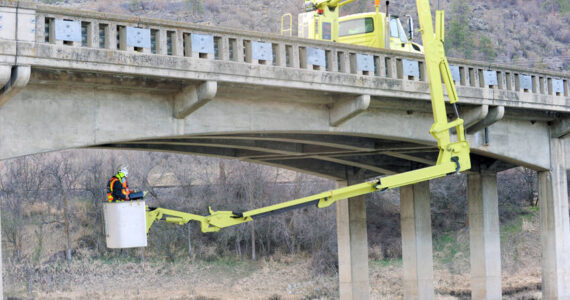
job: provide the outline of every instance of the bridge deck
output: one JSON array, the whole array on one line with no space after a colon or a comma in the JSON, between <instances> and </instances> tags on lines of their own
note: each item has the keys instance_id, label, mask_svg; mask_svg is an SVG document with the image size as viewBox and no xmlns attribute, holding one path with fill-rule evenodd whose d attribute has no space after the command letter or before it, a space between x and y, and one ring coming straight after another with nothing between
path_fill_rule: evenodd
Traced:
<instances>
[{"instance_id":1,"label":"bridge deck","mask_svg":"<svg viewBox=\"0 0 570 300\"><path fill-rule=\"evenodd\" d=\"M169 21L76 10L20 2L19 12L29 14L29 20L22 16L18 30L18 42L8 37L7 30L0 31L0 38L6 39L0 48L0 63L11 65L29 65L36 69L56 69L71 72L119 73L123 75L178 80L214 81L241 84L248 83L260 87L283 87L324 92L330 95L366 94L378 99L388 98L429 100L429 93L422 56L401 52L310 40L267 33L251 32ZM568 73L523 68L449 58L450 64L454 67L456 82L462 103L479 105L484 104L570 113ZM81 22L81 42L67 42L56 39L55 20L69 20ZM151 39L150 48L139 48L128 46L126 27L150 29ZM213 36L213 51L201 50L192 46L192 37ZM408 69L410 61L415 62L418 68L417 76L410 76ZM361 55L365 55L370 59L368 71L362 70ZM319 58L311 57L312 53L324 53L324 65L318 65ZM16 5L11 1L0 1L5 10ZM267 55L268 60L257 59L260 51ZM258 42L264 43L259 47L271 47L264 50L254 49Z\"/></svg>"}]
</instances>

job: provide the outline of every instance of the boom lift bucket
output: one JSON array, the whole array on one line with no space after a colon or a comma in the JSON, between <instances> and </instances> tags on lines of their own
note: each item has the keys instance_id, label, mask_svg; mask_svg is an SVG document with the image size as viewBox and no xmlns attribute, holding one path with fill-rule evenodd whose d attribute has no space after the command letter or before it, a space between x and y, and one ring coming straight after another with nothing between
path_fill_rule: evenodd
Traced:
<instances>
[{"instance_id":1,"label":"boom lift bucket","mask_svg":"<svg viewBox=\"0 0 570 300\"><path fill-rule=\"evenodd\" d=\"M105 227L106 244L108 248L122 248L147 247L146 216L146 206L145 201L126 201L120 202L104 203L103 208Z\"/></svg>"}]
</instances>

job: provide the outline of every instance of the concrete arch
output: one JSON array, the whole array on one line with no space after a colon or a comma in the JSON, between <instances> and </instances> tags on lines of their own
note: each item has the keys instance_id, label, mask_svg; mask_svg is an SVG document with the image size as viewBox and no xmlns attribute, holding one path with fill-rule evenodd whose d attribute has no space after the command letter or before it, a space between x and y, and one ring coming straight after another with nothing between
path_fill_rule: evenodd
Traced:
<instances>
[{"instance_id":1,"label":"concrete arch","mask_svg":"<svg viewBox=\"0 0 570 300\"><path fill-rule=\"evenodd\" d=\"M309 92L301 99L302 93L298 91L290 95L280 89L260 91L256 90L237 93L233 85L219 84L216 97L184 119L177 119L173 115L175 87L158 83L148 84L148 90L123 89L105 86L106 78L88 84L75 86L75 82L50 82L34 76L28 87L0 108L0 141L0 158L3 159L42 152L73 148L108 145L109 147L154 149L148 145L164 145L153 150L168 150L199 154L217 153L216 155L272 164L280 158L291 160L289 156L364 169L371 175L391 174L411 167L385 167L386 162L365 167L371 159L340 159L341 154L358 154L363 157L375 152L392 152L392 161L404 160L407 165L420 164L433 159L435 142L428 132L432 122L431 112L420 103L411 100L402 102L399 107L391 106L382 99L372 98L372 107L337 127L330 126L330 110L339 98L325 97ZM549 168L549 160L545 157L531 152L543 153L548 139L548 124L510 118L496 123L489 128L490 145L484 145L480 133L469 136L475 155L513 165L524 165L539 169ZM195 147L195 151L176 150L176 138L179 144ZM402 156L414 148L431 153ZM262 157L269 154L274 155L273 163L269 157ZM519 136L529 136L531 143ZM530 149L521 153L522 148Z\"/></svg>"}]
</instances>

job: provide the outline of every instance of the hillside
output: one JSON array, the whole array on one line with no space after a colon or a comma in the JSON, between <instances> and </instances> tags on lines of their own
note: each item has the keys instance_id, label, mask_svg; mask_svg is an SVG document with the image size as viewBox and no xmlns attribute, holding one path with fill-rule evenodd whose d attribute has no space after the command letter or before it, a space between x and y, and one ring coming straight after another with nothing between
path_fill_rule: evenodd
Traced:
<instances>
[{"instance_id":1,"label":"hillside","mask_svg":"<svg viewBox=\"0 0 570 300\"><path fill-rule=\"evenodd\" d=\"M446 9L447 27L447 38L446 45L449 56L535 67L570 71L570 2L566 0L511 0L507 1L495 0L484 1L466 0L443 0L431 2ZM257 31L280 32L280 15L291 12L295 17L302 9L303 0L283 1L255 0L257 1L239 0L224 1L220 0L154 0L41 0L40 2L77 8L198 23ZM415 0L392 1L390 12L394 14L416 16ZM358 0L342 8L341 15L373 10L373 0Z\"/></svg>"}]
</instances>

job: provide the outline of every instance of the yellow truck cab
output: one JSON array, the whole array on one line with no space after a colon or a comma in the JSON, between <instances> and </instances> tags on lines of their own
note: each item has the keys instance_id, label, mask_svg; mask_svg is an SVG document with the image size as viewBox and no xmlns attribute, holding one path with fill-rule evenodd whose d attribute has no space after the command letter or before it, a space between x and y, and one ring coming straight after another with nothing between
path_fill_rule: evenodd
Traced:
<instances>
[{"instance_id":1,"label":"yellow truck cab","mask_svg":"<svg viewBox=\"0 0 570 300\"><path fill-rule=\"evenodd\" d=\"M350 15L339 18L338 38L338 42L343 43L379 48L385 48L386 40L386 34L390 34L390 49L416 53L423 53L423 47L416 43L410 41L402 26L398 16L390 15L389 30L385 30L386 24L386 17L385 13L375 12L363 13ZM413 27L411 19L408 24L409 28Z\"/></svg>"},{"instance_id":2,"label":"yellow truck cab","mask_svg":"<svg viewBox=\"0 0 570 300\"><path fill-rule=\"evenodd\" d=\"M386 48L415 53L423 53L423 46L413 42L413 19L408 15L407 32L403 28L398 16L388 14L387 7L385 13L379 11L380 0L376 0L376 11L339 17L339 12L341 7L355 0L305 0L304 12L298 15L298 36L304 38L344 43L379 48ZM281 31L292 33L292 16L287 30L284 26L284 18L282 17ZM387 15L390 22L386 21Z\"/></svg>"}]
</instances>

